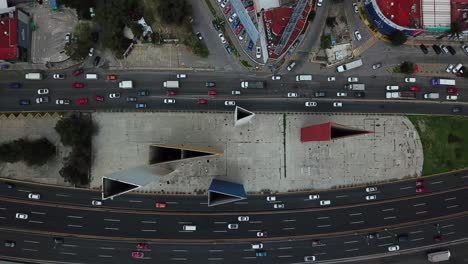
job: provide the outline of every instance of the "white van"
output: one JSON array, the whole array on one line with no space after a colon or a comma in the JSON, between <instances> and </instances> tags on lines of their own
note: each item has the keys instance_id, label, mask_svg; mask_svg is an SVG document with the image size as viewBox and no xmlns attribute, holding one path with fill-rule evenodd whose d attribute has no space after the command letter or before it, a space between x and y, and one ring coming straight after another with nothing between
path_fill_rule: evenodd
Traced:
<instances>
[{"instance_id":1,"label":"white van","mask_svg":"<svg viewBox=\"0 0 468 264\"><path fill-rule=\"evenodd\" d=\"M254 243L256 244L251 244L253 250L254 249L262 249L263 248L263 244L261 243Z\"/></svg>"},{"instance_id":2,"label":"white van","mask_svg":"<svg viewBox=\"0 0 468 264\"><path fill-rule=\"evenodd\" d=\"M89 73L85 75L85 79L90 80L96 80L98 79L98 75L94 73Z\"/></svg>"},{"instance_id":3,"label":"white van","mask_svg":"<svg viewBox=\"0 0 468 264\"><path fill-rule=\"evenodd\" d=\"M458 63L452 71L453 74L455 74L460 71L460 70L463 66L460 62L459 65Z\"/></svg>"},{"instance_id":4,"label":"white van","mask_svg":"<svg viewBox=\"0 0 468 264\"><path fill-rule=\"evenodd\" d=\"M312 75L297 75L296 77L296 81L312 81Z\"/></svg>"},{"instance_id":5,"label":"white van","mask_svg":"<svg viewBox=\"0 0 468 264\"><path fill-rule=\"evenodd\" d=\"M183 228L184 231L196 231L196 225L184 225Z\"/></svg>"}]
</instances>

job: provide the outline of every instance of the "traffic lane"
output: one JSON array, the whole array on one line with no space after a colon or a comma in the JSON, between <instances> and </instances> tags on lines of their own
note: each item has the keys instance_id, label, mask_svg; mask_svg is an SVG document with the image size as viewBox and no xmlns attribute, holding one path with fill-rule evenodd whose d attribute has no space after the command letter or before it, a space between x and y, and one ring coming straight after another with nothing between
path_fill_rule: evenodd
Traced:
<instances>
[{"instance_id":1,"label":"traffic lane","mask_svg":"<svg viewBox=\"0 0 468 264\"><path fill-rule=\"evenodd\" d=\"M1 202L2 208L3 225L7 227L15 227L52 232L75 233L98 236L117 237L147 237L187 239L217 239L240 238L255 238L258 231L268 230L271 237L287 237L299 234L308 235L348 231L353 229L374 228L447 215L463 212L468 206L461 203L468 195L465 189L434 195L376 203L368 203L345 208L329 208L322 210L292 212L282 209L260 214L253 212L214 214L208 213L204 215L184 213L176 214L168 212L166 214L129 211L125 213L108 210L73 209L36 205L6 202ZM240 223L241 229L229 230L227 226L231 223L237 223L238 215L247 215L251 217L248 223ZM197 232L188 232L183 230L183 225L197 225ZM30 214L28 220L14 219L17 212Z\"/></svg>"},{"instance_id":2,"label":"traffic lane","mask_svg":"<svg viewBox=\"0 0 468 264\"><path fill-rule=\"evenodd\" d=\"M334 260L373 254L388 255L388 246L398 244L401 251L440 243L433 240L435 235L442 235L444 243L464 238L468 231L466 225L467 217L438 222L438 228L432 223L425 223L415 226L400 229L376 230L380 238L367 239L365 234L356 234L344 236L321 238L318 245L313 245L311 239L301 240L269 241L263 241L263 250L268 253L267 257L255 257L255 253L250 244L258 242L254 240L250 243L228 244L172 244L148 243L148 249L143 251L146 258L140 261L157 257L159 261L182 260L200 263L217 260L226 263L234 263L245 262L249 259L258 263L262 261L269 261L266 263L284 263L299 262L303 260L304 256L316 256L318 261L327 260ZM121 264L131 260L130 253L136 250L136 244L143 241L130 242L115 240L91 240L75 237L64 237L64 245L54 245L52 237L33 234L28 234L6 231L1 231L2 237L7 240L12 240L16 242L16 248L0 247L0 255L54 261L61 260L63 264L72 260L78 262L94 263L95 260L105 264L109 260L115 261L117 258ZM397 235L408 235L408 241L402 242L397 241ZM69 258L63 259L63 255L68 255Z\"/></svg>"}]
</instances>

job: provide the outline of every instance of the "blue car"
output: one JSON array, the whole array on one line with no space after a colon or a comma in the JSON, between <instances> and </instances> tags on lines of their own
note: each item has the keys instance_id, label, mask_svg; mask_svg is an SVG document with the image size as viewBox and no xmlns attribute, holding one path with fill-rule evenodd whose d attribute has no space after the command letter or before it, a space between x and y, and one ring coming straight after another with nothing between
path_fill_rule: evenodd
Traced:
<instances>
[{"instance_id":1,"label":"blue car","mask_svg":"<svg viewBox=\"0 0 468 264\"><path fill-rule=\"evenodd\" d=\"M30 105L31 104L30 100L24 99L23 99L19 101L19 104L22 105Z\"/></svg>"},{"instance_id":2,"label":"blue car","mask_svg":"<svg viewBox=\"0 0 468 264\"><path fill-rule=\"evenodd\" d=\"M256 251L255 253L256 257L266 257L267 256L267 252L265 251Z\"/></svg>"},{"instance_id":3,"label":"blue car","mask_svg":"<svg viewBox=\"0 0 468 264\"><path fill-rule=\"evenodd\" d=\"M10 83L9 86L9 88L18 89L16 88L21 88L21 84L19 83Z\"/></svg>"},{"instance_id":4,"label":"blue car","mask_svg":"<svg viewBox=\"0 0 468 264\"><path fill-rule=\"evenodd\" d=\"M238 17L231 25L233 30L234 29L240 24L240 20Z\"/></svg>"},{"instance_id":5,"label":"blue car","mask_svg":"<svg viewBox=\"0 0 468 264\"><path fill-rule=\"evenodd\" d=\"M148 106L144 103L137 103L136 106L137 109L143 109L147 107Z\"/></svg>"},{"instance_id":6,"label":"blue car","mask_svg":"<svg viewBox=\"0 0 468 264\"><path fill-rule=\"evenodd\" d=\"M248 45L248 48L247 49L249 52L252 51L254 43L251 41L250 41Z\"/></svg>"}]
</instances>

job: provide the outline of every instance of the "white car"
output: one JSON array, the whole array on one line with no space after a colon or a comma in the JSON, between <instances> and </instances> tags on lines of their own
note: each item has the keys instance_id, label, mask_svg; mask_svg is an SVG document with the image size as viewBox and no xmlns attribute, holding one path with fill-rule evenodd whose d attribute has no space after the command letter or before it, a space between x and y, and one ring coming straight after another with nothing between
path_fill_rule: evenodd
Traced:
<instances>
[{"instance_id":1,"label":"white car","mask_svg":"<svg viewBox=\"0 0 468 264\"><path fill-rule=\"evenodd\" d=\"M229 1L230 0L223 0L221 3L221 7L224 8L225 8L225 7Z\"/></svg>"},{"instance_id":2,"label":"white car","mask_svg":"<svg viewBox=\"0 0 468 264\"><path fill-rule=\"evenodd\" d=\"M267 233L263 231L258 232L256 233L257 237L266 237L266 235Z\"/></svg>"},{"instance_id":3,"label":"white car","mask_svg":"<svg viewBox=\"0 0 468 264\"><path fill-rule=\"evenodd\" d=\"M412 77L408 77L404 78L404 81L407 83L415 83L416 82L416 78Z\"/></svg>"},{"instance_id":4,"label":"white car","mask_svg":"<svg viewBox=\"0 0 468 264\"><path fill-rule=\"evenodd\" d=\"M308 107L316 107L317 106L317 102L305 102L305 106Z\"/></svg>"},{"instance_id":5,"label":"white car","mask_svg":"<svg viewBox=\"0 0 468 264\"><path fill-rule=\"evenodd\" d=\"M239 216L238 219L239 222L244 222L249 221L249 216Z\"/></svg>"},{"instance_id":6,"label":"white car","mask_svg":"<svg viewBox=\"0 0 468 264\"><path fill-rule=\"evenodd\" d=\"M16 218L19 219L26 220L28 219L28 215L24 213L16 213Z\"/></svg>"},{"instance_id":7,"label":"white car","mask_svg":"<svg viewBox=\"0 0 468 264\"><path fill-rule=\"evenodd\" d=\"M267 195L266 200L270 202L275 201L276 201L276 197L274 196L268 196Z\"/></svg>"},{"instance_id":8,"label":"white car","mask_svg":"<svg viewBox=\"0 0 468 264\"><path fill-rule=\"evenodd\" d=\"M34 193L29 193L28 196L29 199L38 200L40 200L40 194Z\"/></svg>"},{"instance_id":9,"label":"white car","mask_svg":"<svg viewBox=\"0 0 468 264\"><path fill-rule=\"evenodd\" d=\"M308 198L310 200L317 200L321 197L320 196L319 194L312 194L314 195L309 195Z\"/></svg>"},{"instance_id":10,"label":"white car","mask_svg":"<svg viewBox=\"0 0 468 264\"><path fill-rule=\"evenodd\" d=\"M393 246L389 246L388 249L389 252L398 251L399 250L399 246L397 245L391 245Z\"/></svg>"},{"instance_id":11,"label":"white car","mask_svg":"<svg viewBox=\"0 0 468 264\"><path fill-rule=\"evenodd\" d=\"M92 57L94 54L94 48L92 48L94 47L90 48L88 55L90 57Z\"/></svg>"},{"instance_id":12,"label":"white car","mask_svg":"<svg viewBox=\"0 0 468 264\"><path fill-rule=\"evenodd\" d=\"M222 43L224 44L228 43L227 42L223 34L224 33L219 33L218 35L221 40Z\"/></svg>"},{"instance_id":13,"label":"white car","mask_svg":"<svg viewBox=\"0 0 468 264\"><path fill-rule=\"evenodd\" d=\"M53 74L53 79L59 80L64 79L65 79L65 75L63 74Z\"/></svg>"},{"instance_id":14,"label":"white car","mask_svg":"<svg viewBox=\"0 0 468 264\"><path fill-rule=\"evenodd\" d=\"M349 77L347 78L348 82L352 83L360 81L359 80L359 78L357 77Z\"/></svg>"},{"instance_id":15,"label":"white car","mask_svg":"<svg viewBox=\"0 0 468 264\"><path fill-rule=\"evenodd\" d=\"M287 94L287 97L298 97L298 93L292 92L291 92Z\"/></svg>"},{"instance_id":16,"label":"white car","mask_svg":"<svg viewBox=\"0 0 468 264\"><path fill-rule=\"evenodd\" d=\"M49 90L47 89L38 89L37 92L40 96L41 95L49 94Z\"/></svg>"},{"instance_id":17,"label":"white car","mask_svg":"<svg viewBox=\"0 0 468 264\"><path fill-rule=\"evenodd\" d=\"M333 107L342 107L343 106L342 102L333 102Z\"/></svg>"},{"instance_id":18,"label":"white car","mask_svg":"<svg viewBox=\"0 0 468 264\"><path fill-rule=\"evenodd\" d=\"M320 7L322 6L323 0L318 0L317 2L317 6Z\"/></svg>"},{"instance_id":19,"label":"white car","mask_svg":"<svg viewBox=\"0 0 468 264\"><path fill-rule=\"evenodd\" d=\"M460 63L456 65L452 71L453 74L456 74L459 70L460 72L460 69L464 66Z\"/></svg>"},{"instance_id":20,"label":"white car","mask_svg":"<svg viewBox=\"0 0 468 264\"><path fill-rule=\"evenodd\" d=\"M177 74L177 79L183 79L187 78L187 74Z\"/></svg>"},{"instance_id":21,"label":"white car","mask_svg":"<svg viewBox=\"0 0 468 264\"><path fill-rule=\"evenodd\" d=\"M236 105L235 101L225 101L224 105L225 103L225 106L235 106Z\"/></svg>"},{"instance_id":22,"label":"white car","mask_svg":"<svg viewBox=\"0 0 468 264\"><path fill-rule=\"evenodd\" d=\"M464 45L460 48L468 55L468 45Z\"/></svg>"},{"instance_id":23,"label":"white car","mask_svg":"<svg viewBox=\"0 0 468 264\"><path fill-rule=\"evenodd\" d=\"M314 256L305 256L304 259L305 262L312 262L316 260L316 257Z\"/></svg>"},{"instance_id":24,"label":"white car","mask_svg":"<svg viewBox=\"0 0 468 264\"><path fill-rule=\"evenodd\" d=\"M234 22L237 17L237 13L233 13L228 19L228 20L230 23Z\"/></svg>"},{"instance_id":25,"label":"white car","mask_svg":"<svg viewBox=\"0 0 468 264\"><path fill-rule=\"evenodd\" d=\"M458 97L457 95L447 95L446 98L446 100L455 101L459 98Z\"/></svg>"},{"instance_id":26,"label":"white car","mask_svg":"<svg viewBox=\"0 0 468 264\"><path fill-rule=\"evenodd\" d=\"M399 90L399 86L395 85L387 85L386 88L387 91L397 91Z\"/></svg>"},{"instance_id":27,"label":"white car","mask_svg":"<svg viewBox=\"0 0 468 264\"><path fill-rule=\"evenodd\" d=\"M101 206L102 205L102 201L96 200L92 200L92 203L90 203L94 206Z\"/></svg>"},{"instance_id":28,"label":"white car","mask_svg":"<svg viewBox=\"0 0 468 264\"><path fill-rule=\"evenodd\" d=\"M236 91L232 91L232 95L240 95L241 93L241 91L235 90Z\"/></svg>"},{"instance_id":29,"label":"white car","mask_svg":"<svg viewBox=\"0 0 468 264\"><path fill-rule=\"evenodd\" d=\"M68 43L72 42L71 41L71 33L66 33L65 37L65 41Z\"/></svg>"},{"instance_id":30,"label":"white car","mask_svg":"<svg viewBox=\"0 0 468 264\"><path fill-rule=\"evenodd\" d=\"M331 205L331 201L329 200L322 200L319 202L321 206Z\"/></svg>"},{"instance_id":31,"label":"white car","mask_svg":"<svg viewBox=\"0 0 468 264\"><path fill-rule=\"evenodd\" d=\"M175 104L176 100L175 102L175 99L166 98L165 100L164 98L164 103L167 104Z\"/></svg>"},{"instance_id":32,"label":"white car","mask_svg":"<svg viewBox=\"0 0 468 264\"><path fill-rule=\"evenodd\" d=\"M109 98L114 99L120 98L120 93L110 93L109 96Z\"/></svg>"},{"instance_id":33,"label":"white car","mask_svg":"<svg viewBox=\"0 0 468 264\"><path fill-rule=\"evenodd\" d=\"M238 229L238 224L228 224L228 229L234 230L232 229Z\"/></svg>"},{"instance_id":34,"label":"white car","mask_svg":"<svg viewBox=\"0 0 468 264\"><path fill-rule=\"evenodd\" d=\"M359 31L357 30L355 30L354 34L357 41L359 41L363 38L362 37Z\"/></svg>"},{"instance_id":35,"label":"white car","mask_svg":"<svg viewBox=\"0 0 468 264\"><path fill-rule=\"evenodd\" d=\"M375 200L376 199L376 195L368 195L367 197L366 195L366 200Z\"/></svg>"},{"instance_id":36,"label":"white car","mask_svg":"<svg viewBox=\"0 0 468 264\"><path fill-rule=\"evenodd\" d=\"M283 209L284 208L284 204L280 203L282 204L276 203L275 203L273 207L276 209Z\"/></svg>"},{"instance_id":37,"label":"white car","mask_svg":"<svg viewBox=\"0 0 468 264\"><path fill-rule=\"evenodd\" d=\"M449 73L452 71L455 66L454 64L449 64L447 68L446 67L446 72Z\"/></svg>"},{"instance_id":38,"label":"white car","mask_svg":"<svg viewBox=\"0 0 468 264\"><path fill-rule=\"evenodd\" d=\"M336 81L336 78L334 76L330 76L330 78L329 76L327 80L330 82L333 81Z\"/></svg>"},{"instance_id":39,"label":"white car","mask_svg":"<svg viewBox=\"0 0 468 264\"><path fill-rule=\"evenodd\" d=\"M379 189L376 187L367 187L366 190L366 192L370 193L371 192L375 192Z\"/></svg>"},{"instance_id":40,"label":"white car","mask_svg":"<svg viewBox=\"0 0 468 264\"><path fill-rule=\"evenodd\" d=\"M354 11L356 13L358 13L358 8L356 3L351 4L353 5Z\"/></svg>"},{"instance_id":41,"label":"white car","mask_svg":"<svg viewBox=\"0 0 468 264\"><path fill-rule=\"evenodd\" d=\"M261 58L261 48L257 46L256 49L256 58L259 59Z\"/></svg>"},{"instance_id":42,"label":"white car","mask_svg":"<svg viewBox=\"0 0 468 264\"><path fill-rule=\"evenodd\" d=\"M337 92L337 96L340 97L346 97L347 96L347 92Z\"/></svg>"},{"instance_id":43,"label":"white car","mask_svg":"<svg viewBox=\"0 0 468 264\"><path fill-rule=\"evenodd\" d=\"M272 78L272 80L281 80L281 76L279 75L273 75Z\"/></svg>"},{"instance_id":44,"label":"white car","mask_svg":"<svg viewBox=\"0 0 468 264\"><path fill-rule=\"evenodd\" d=\"M70 104L70 100L66 99L57 99L56 102L57 105L66 105Z\"/></svg>"}]
</instances>

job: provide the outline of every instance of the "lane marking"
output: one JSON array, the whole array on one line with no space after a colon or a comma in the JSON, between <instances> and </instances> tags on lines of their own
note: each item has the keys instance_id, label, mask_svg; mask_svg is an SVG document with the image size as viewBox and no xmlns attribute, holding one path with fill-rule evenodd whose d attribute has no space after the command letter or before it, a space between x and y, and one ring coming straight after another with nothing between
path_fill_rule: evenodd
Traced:
<instances>
[{"instance_id":1,"label":"lane marking","mask_svg":"<svg viewBox=\"0 0 468 264\"><path fill-rule=\"evenodd\" d=\"M41 224L45 222L39 221L30 220L29 222L32 223L37 223Z\"/></svg>"},{"instance_id":2,"label":"lane marking","mask_svg":"<svg viewBox=\"0 0 468 264\"><path fill-rule=\"evenodd\" d=\"M193 222L178 222L178 224L191 224Z\"/></svg>"},{"instance_id":3,"label":"lane marking","mask_svg":"<svg viewBox=\"0 0 468 264\"><path fill-rule=\"evenodd\" d=\"M120 220L118 219L104 219L104 221L115 222L120 222Z\"/></svg>"},{"instance_id":4,"label":"lane marking","mask_svg":"<svg viewBox=\"0 0 468 264\"><path fill-rule=\"evenodd\" d=\"M405 187L401 187L400 190L404 190L414 188L412 186L409 186Z\"/></svg>"},{"instance_id":5,"label":"lane marking","mask_svg":"<svg viewBox=\"0 0 468 264\"><path fill-rule=\"evenodd\" d=\"M283 250L292 249L292 247L283 247L279 248L276 249L280 250Z\"/></svg>"},{"instance_id":6,"label":"lane marking","mask_svg":"<svg viewBox=\"0 0 468 264\"><path fill-rule=\"evenodd\" d=\"M153 230L148 229L143 229L140 231L145 232L155 232L158 230L154 230L152 229Z\"/></svg>"},{"instance_id":7,"label":"lane marking","mask_svg":"<svg viewBox=\"0 0 468 264\"><path fill-rule=\"evenodd\" d=\"M249 221L249 223L253 224L262 223L262 221Z\"/></svg>"},{"instance_id":8,"label":"lane marking","mask_svg":"<svg viewBox=\"0 0 468 264\"><path fill-rule=\"evenodd\" d=\"M394 219L397 217L395 216L391 216L389 217L385 217L384 220Z\"/></svg>"},{"instance_id":9,"label":"lane marking","mask_svg":"<svg viewBox=\"0 0 468 264\"><path fill-rule=\"evenodd\" d=\"M320 228L329 227L332 225L319 225L316 227Z\"/></svg>"},{"instance_id":10,"label":"lane marking","mask_svg":"<svg viewBox=\"0 0 468 264\"><path fill-rule=\"evenodd\" d=\"M143 201L139 200L127 200L131 203L140 203Z\"/></svg>"},{"instance_id":11,"label":"lane marking","mask_svg":"<svg viewBox=\"0 0 468 264\"><path fill-rule=\"evenodd\" d=\"M389 208L387 209L383 209L382 212L391 211L395 210L393 209L395 208Z\"/></svg>"},{"instance_id":12,"label":"lane marking","mask_svg":"<svg viewBox=\"0 0 468 264\"><path fill-rule=\"evenodd\" d=\"M208 260L222 260L225 258L208 258Z\"/></svg>"},{"instance_id":13,"label":"lane marking","mask_svg":"<svg viewBox=\"0 0 468 264\"><path fill-rule=\"evenodd\" d=\"M287 227L289 228L283 228L283 230L293 230L296 228L292 227Z\"/></svg>"},{"instance_id":14,"label":"lane marking","mask_svg":"<svg viewBox=\"0 0 468 264\"><path fill-rule=\"evenodd\" d=\"M362 221L357 221L351 222L348 224L357 224L364 223L364 221L360 220Z\"/></svg>"},{"instance_id":15,"label":"lane marking","mask_svg":"<svg viewBox=\"0 0 468 264\"><path fill-rule=\"evenodd\" d=\"M60 254L69 255L76 255L76 253L68 252L60 252Z\"/></svg>"},{"instance_id":16,"label":"lane marking","mask_svg":"<svg viewBox=\"0 0 468 264\"><path fill-rule=\"evenodd\" d=\"M227 224L227 222L214 222L214 224Z\"/></svg>"},{"instance_id":17,"label":"lane marking","mask_svg":"<svg viewBox=\"0 0 468 264\"><path fill-rule=\"evenodd\" d=\"M297 220L295 219L289 219L285 220L282 220L282 222L294 222Z\"/></svg>"},{"instance_id":18,"label":"lane marking","mask_svg":"<svg viewBox=\"0 0 468 264\"><path fill-rule=\"evenodd\" d=\"M445 208L447 208L448 209L457 207L460 205L452 205Z\"/></svg>"},{"instance_id":19,"label":"lane marking","mask_svg":"<svg viewBox=\"0 0 468 264\"><path fill-rule=\"evenodd\" d=\"M115 248L107 247L100 247L100 249L107 250L115 250Z\"/></svg>"},{"instance_id":20,"label":"lane marking","mask_svg":"<svg viewBox=\"0 0 468 264\"><path fill-rule=\"evenodd\" d=\"M350 249L344 250L347 252L356 251L360 249L358 248L352 248L354 249Z\"/></svg>"},{"instance_id":21,"label":"lane marking","mask_svg":"<svg viewBox=\"0 0 468 264\"><path fill-rule=\"evenodd\" d=\"M427 211L420 211L415 213L416 215L421 214L427 213Z\"/></svg>"},{"instance_id":22,"label":"lane marking","mask_svg":"<svg viewBox=\"0 0 468 264\"><path fill-rule=\"evenodd\" d=\"M414 231L408 233L410 234L415 234L424 232L420 230L419 230L418 231Z\"/></svg>"},{"instance_id":23,"label":"lane marking","mask_svg":"<svg viewBox=\"0 0 468 264\"><path fill-rule=\"evenodd\" d=\"M321 253L316 253L313 255L325 255L328 253L324 252L319 252Z\"/></svg>"},{"instance_id":24,"label":"lane marking","mask_svg":"<svg viewBox=\"0 0 468 264\"><path fill-rule=\"evenodd\" d=\"M105 227L106 230L119 230L119 228L117 228Z\"/></svg>"},{"instance_id":25,"label":"lane marking","mask_svg":"<svg viewBox=\"0 0 468 264\"><path fill-rule=\"evenodd\" d=\"M166 204L179 204L179 202L166 202Z\"/></svg>"},{"instance_id":26,"label":"lane marking","mask_svg":"<svg viewBox=\"0 0 468 264\"><path fill-rule=\"evenodd\" d=\"M171 251L175 252L187 252L187 250L183 250L175 249Z\"/></svg>"},{"instance_id":27,"label":"lane marking","mask_svg":"<svg viewBox=\"0 0 468 264\"><path fill-rule=\"evenodd\" d=\"M75 216L71 215L66 217L71 218L80 219L84 218L80 216Z\"/></svg>"},{"instance_id":28,"label":"lane marking","mask_svg":"<svg viewBox=\"0 0 468 264\"><path fill-rule=\"evenodd\" d=\"M353 216L362 215L362 213L352 213L354 214L349 214L349 216Z\"/></svg>"},{"instance_id":29,"label":"lane marking","mask_svg":"<svg viewBox=\"0 0 468 264\"><path fill-rule=\"evenodd\" d=\"M77 247L77 245L69 244L63 244L63 247Z\"/></svg>"},{"instance_id":30,"label":"lane marking","mask_svg":"<svg viewBox=\"0 0 468 264\"><path fill-rule=\"evenodd\" d=\"M155 224L158 222L154 221L141 221L141 223L150 224Z\"/></svg>"},{"instance_id":31,"label":"lane marking","mask_svg":"<svg viewBox=\"0 0 468 264\"><path fill-rule=\"evenodd\" d=\"M108 255L98 255L98 257L107 258L112 258L112 256Z\"/></svg>"},{"instance_id":32,"label":"lane marking","mask_svg":"<svg viewBox=\"0 0 468 264\"><path fill-rule=\"evenodd\" d=\"M381 236L383 237L378 237L379 241L381 239L391 238L393 236Z\"/></svg>"},{"instance_id":33,"label":"lane marking","mask_svg":"<svg viewBox=\"0 0 468 264\"><path fill-rule=\"evenodd\" d=\"M344 244L356 243L359 241L355 240L353 241L345 241Z\"/></svg>"},{"instance_id":34,"label":"lane marking","mask_svg":"<svg viewBox=\"0 0 468 264\"><path fill-rule=\"evenodd\" d=\"M337 196L334 197L338 198L344 198L350 196L348 195L341 195Z\"/></svg>"},{"instance_id":35,"label":"lane marking","mask_svg":"<svg viewBox=\"0 0 468 264\"><path fill-rule=\"evenodd\" d=\"M199 204L203 205L207 205L209 203L207 202L200 202Z\"/></svg>"},{"instance_id":36,"label":"lane marking","mask_svg":"<svg viewBox=\"0 0 468 264\"><path fill-rule=\"evenodd\" d=\"M56 196L61 197L69 197L69 195L61 194L56 194Z\"/></svg>"},{"instance_id":37,"label":"lane marking","mask_svg":"<svg viewBox=\"0 0 468 264\"><path fill-rule=\"evenodd\" d=\"M442 181L438 181L430 183L431 184L439 184L444 182Z\"/></svg>"},{"instance_id":38,"label":"lane marking","mask_svg":"<svg viewBox=\"0 0 468 264\"><path fill-rule=\"evenodd\" d=\"M441 226L441 228L446 228L454 226L454 224L451 224L447 225Z\"/></svg>"},{"instance_id":39,"label":"lane marking","mask_svg":"<svg viewBox=\"0 0 468 264\"><path fill-rule=\"evenodd\" d=\"M211 252L222 252L225 250L219 249L211 249L207 251Z\"/></svg>"},{"instance_id":40,"label":"lane marking","mask_svg":"<svg viewBox=\"0 0 468 264\"><path fill-rule=\"evenodd\" d=\"M220 233L224 233L228 231L226 230L214 230L211 232Z\"/></svg>"},{"instance_id":41,"label":"lane marking","mask_svg":"<svg viewBox=\"0 0 468 264\"><path fill-rule=\"evenodd\" d=\"M233 204L248 204L248 202L236 202Z\"/></svg>"},{"instance_id":42,"label":"lane marking","mask_svg":"<svg viewBox=\"0 0 468 264\"><path fill-rule=\"evenodd\" d=\"M37 212L33 211L30 213L35 214L44 215L47 213L43 212Z\"/></svg>"},{"instance_id":43,"label":"lane marking","mask_svg":"<svg viewBox=\"0 0 468 264\"><path fill-rule=\"evenodd\" d=\"M455 200L457 198L455 197L450 197L452 198L447 198L443 200L445 201Z\"/></svg>"},{"instance_id":44,"label":"lane marking","mask_svg":"<svg viewBox=\"0 0 468 264\"><path fill-rule=\"evenodd\" d=\"M315 219L321 220L324 219L329 219L329 217L319 217Z\"/></svg>"},{"instance_id":45,"label":"lane marking","mask_svg":"<svg viewBox=\"0 0 468 264\"><path fill-rule=\"evenodd\" d=\"M171 260L173 260L184 261L188 259L186 258L171 258Z\"/></svg>"},{"instance_id":46,"label":"lane marking","mask_svg":"<svg viewBox=\"0 0 468 264\"><path fill-rule=\"evenodd\" d=\"M243 257L243 259L256 259L256 257Z\"/></svg>"},{"instance_id":47,"label":"lane marking","mask_svg":"<svg viewBox=\"0 0 468 264\"><path fill-rule=\"evenodd\" d=\"M26 243L31 243L38 244L41 242L36 241L26 240L23 241Z\"/></svg>"},{"instance_id":48,"label":"lane marking","mask_svg":"<svg viewBox=\"0 0 468 264\"><path fill-rule=\"evenodd\" d=\"M278 256L278 258L289 258L294 256L291 255L281 255L283 256Z\"/></svg>"},{"instance_id":49,"label":"lane marking","mask_svg":"<svg viewBox=\"0 0 468 264\"><path fill-rule=\"evenodd\" d=\"M419 238L415 239L410 240L412 241L415 241L424 240L424 238Z\"/></svg>"},{"instance_id":50,"label":"lane marking","mask_svg":"<svg viewBox=\"0 0 468 264\"><path fill-rule=\"evenodd\" d=\"M36 252L39 250L34 249L24 248L21 249L24 251L32 251Z\"/></svg>"},{"instance_id":51,"label":"lane marking","mask_svg":"<svg viewBox=\"0 0 468 264\"><path fill-rule=\"evenodd\" d=\"M70 224L66 226L71 227L82 228L82 226L80 225L74 225Z\"/></svg>"},{"instance_id":52,"label":"lane marking","mask_svg":"<svg viewBox=\"0 0 468 264\"><path fill-rule=\"evenodd\" d=\"M468 175L460 177L463 179L465 178L468 178Z\"/></svg>"},{"instance_id":53,"label":"lane marking","mask_svg":"<svg viewBox=\"0 0 468 264\"><path fill-rule=\"evenodd\" d=\"M451 235L456 233L454 232L447 232L449 233L445 233L445 235Z\"/></svg>"},{"instance_id":54,"label":"lane marking","mask_svg":"<svg viewBox=\"0 0 468 264\"><path fill-rule=\"evenodd\" d=\"M413 207L423 206L427 204L425 203L421 203L417 204L414 204Z\"/></svg>"},{"instance_id":55,"label":"lane marking","mask_svg":"<svg viewBox=\"0 0 468 264\"><path fill-rule=\"evenodd\" d=\"M393 243L388 243L384 244L378 245L378 247L381 247L393 245Z\"/></svg>"},{"instance_id":56,"label":"lane marking","mask_svg":"<svg viewBox=\"0 0 468 264\"><path fill-rule=\"evenodd\" d=\"M6 208L1 207L0 210L6 210Z\"/></svg>"},{"instance_id":57,"label":"lane marking","mask_svg":"<svg viewBox=\"0 0 468 264\"><path fill-rule=\"evenodd\" d=\"M250 232L258 232L262 230L260 229L252 229L254 230L251 229L247 231Z\"/></svg>"},{"instance_id":58,"label":"lane marking","mask_svg":"<svg viewBox=\"0 0 468 264\"><path fill-rule=\"evenodd\" d=\"M29 192L27 193L31 192L29 190L19 189L16 191L23 192Z\"/></svg>"}]
</instances>

